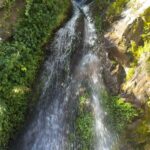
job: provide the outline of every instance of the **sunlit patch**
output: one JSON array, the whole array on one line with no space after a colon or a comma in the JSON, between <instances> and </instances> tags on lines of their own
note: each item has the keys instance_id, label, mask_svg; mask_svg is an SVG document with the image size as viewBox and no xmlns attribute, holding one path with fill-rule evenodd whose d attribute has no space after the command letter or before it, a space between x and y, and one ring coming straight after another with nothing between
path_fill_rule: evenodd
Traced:
<instances>
[{"instance_id":1,"label":"sunlit patch","mask_svg":"<svg viewBox=\"0 0 150 150\"><path fill-rule=\"evenodd\" d=\"M6 110L6 105L4 103L0 103L0 119L1 117L4 113Z\"/></svg>"},{"instance_id":2,"label":"sunlit patch","mask_svg":"<svg viewBox=\"0 0 150 150\"><path fill-rule=\"evenodd\" d=\"M13 88L12 91L14 94L23 94L30 91L30 89L24 86L17 86Z\"/></svg>"}]
</instances>

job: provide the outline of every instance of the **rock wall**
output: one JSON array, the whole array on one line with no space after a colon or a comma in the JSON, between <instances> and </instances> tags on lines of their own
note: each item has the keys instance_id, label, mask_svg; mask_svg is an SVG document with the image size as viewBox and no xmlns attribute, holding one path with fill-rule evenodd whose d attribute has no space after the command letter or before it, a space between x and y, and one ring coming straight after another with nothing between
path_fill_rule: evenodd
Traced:
<instances>
[{"instance_id":1,"label":"rock wall","mask_svg":"<svg viewBox=\"0 0 150 150\"><path fill-rule=\"evenodd\" d=\"M141 57L138 62L138 64L135 70L135 72L133 76L130 80L126 82L124 87L124 91L129 94L134 94L135 98L136 96L136 101L140 101L138 102L142 104L141 105L145 104L148 100L150 96L150 70L149 72L150 64L150 52L146 52L148 53L144 53Z\"/></svg>"},{"instance_id":2,"label":"rock wall","mask_svg":"<svg viewBox=\"0 0 150 150\"><path fill-rule=\"evenodd\" d=\"M150 91L150 46L145 47L146 52L141 52L141 56L131 56L129 52L131 45L132 41L134 41L138 51L139 46L143 47L145 43L142 38L142 35L144 31L145 17L144 19L143 15L150 7L150 0L139 0L135 1L134 7L131 7L133 3L133 0L131 0L128 5L127 9L122 13L122 18L112 24L111 28L105 33L104 37L104 41L105 47L108 53L108 56L110 60L106 70L105 77L105 81L107 86L112 93L116 94L117 92L128 101L132 103L136 107L139 109L140 115L128 126L127 130L123 135L123 141L121 144L120 150L150 150ZM133 57L136 57L136 64L134 64L134 72L130 79L125 79L129 72L129 69L132 68L133 62ZM149 12L147 16L149 17L150 11ZM147 19L149 23L150 20ZM149 31L150 33L150 28Z\"/></svg>"}]
</instances>

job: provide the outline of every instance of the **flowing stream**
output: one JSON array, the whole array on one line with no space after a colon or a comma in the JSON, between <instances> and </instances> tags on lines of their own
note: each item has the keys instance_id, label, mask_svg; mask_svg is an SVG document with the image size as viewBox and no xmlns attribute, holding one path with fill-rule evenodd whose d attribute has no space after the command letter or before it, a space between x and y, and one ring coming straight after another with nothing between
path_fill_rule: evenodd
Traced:
<instances>
[{"instance_id":1,"label":"flowing stream","mask_svg":"<svg viewBox=\"0 0 150 150\"><path fill-rule=\"evenodd\" d=\"M39 102L35 110L34 114L32 118L27 125L25 130L19 138L16 145L14 149L19 150L76 150L77 148L68 142L68 136L71 129L72 121L75 115L76 107L76 99L79 93L81 83L86 81L91 90L91 95L92 99L91 104L93 108L94 120L95 143L93 147L96 150L111 150L113 142L113 137L112 135L103 122L103 120L106 114L101 104L102 100L100 93L100 91L105 88L103 82L101 75L102 66L101 63L101 59L98 54L101 50L93 21L90 12L89 5L84 5L82 0L82 5L78 2L73 2L74 11L71 19L57 32L53 41L48 48L51 52L51 54L44 63L43 70L40 76L39 85L39 89L40 95ZM74 52L78 51L75 61L74 65L71 65L71 61L73 61L72 53L76 53Z\"/></svg>"}]
</instances>

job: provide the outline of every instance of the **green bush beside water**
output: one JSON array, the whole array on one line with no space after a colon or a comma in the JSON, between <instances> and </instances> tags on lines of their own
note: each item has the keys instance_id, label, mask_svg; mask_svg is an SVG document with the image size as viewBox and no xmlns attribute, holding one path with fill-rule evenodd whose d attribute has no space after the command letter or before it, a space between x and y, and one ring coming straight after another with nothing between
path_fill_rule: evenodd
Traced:
<instances>
[{"instance_id":1,"label":"green bush beside water","mask_svg":"<svg viewBox=\"0 0 150 150\"><path fill-rule=\"evenodd\" d=\"M93 130L93 122L94 120L92 112L91 113L90 108L91 106L89 104L90 94L89 96L86 92L85 94L81 95L79 99L79 108L77 117L75 122L75 126L76 138L78 139L78 143L80 144L82 150L87 150L91 149L93 138L94 137Z\"/></svg>"},{"instance_id":2,"label":"green bush beside water","mask_svg":"<svg viewBox=\"0 0 150 150\"><path fill-rule=\"evenodd\" d=\"M137 115L138 117L138 111L133 107L131 103L126 102L124 99L119 96L112 96L108 94L106 93L108 92L102 92L102 94L101 94L103 98L103 104L106 110L107 114L107 119L106 121L107 123L110 127L111 128L117 132L120 133L127 127L128 123L132 123L131 122Z\"/></svg>"},{"instance_id":3,"label":"green bush beside water","mask_svg":"<svg viewBox=\"0 0 150 150\"><path fill-rule=\"evenodd\" d=\"M11 42L1 42L0 45L0 149L5 149L10 138L13 138L16 132L21 126L24 120L25 114L28 106L30 102L29 97L31 93L31 87L34 81L36 74L44 55L41 47L51 37L53 32L64 20L67 16L67 13L70 6L70 0L64 0L63 1L57 0L27 0L26 11L25 9L25 14L20 21L17 26L13 35L13 38Z\"/></svg>"}]
</instances>

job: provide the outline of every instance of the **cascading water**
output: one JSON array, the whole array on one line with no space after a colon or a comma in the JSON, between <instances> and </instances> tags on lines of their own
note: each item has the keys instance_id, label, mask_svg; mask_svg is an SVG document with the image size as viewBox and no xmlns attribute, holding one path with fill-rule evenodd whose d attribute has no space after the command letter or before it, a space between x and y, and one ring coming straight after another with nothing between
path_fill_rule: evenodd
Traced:
<instances>
[{"instance_id":1,"label":"cascading water","mask_svg":"<svg viewBox=\"0 0 150 150\"><path fill-rule=\"evenodd\" d=\"M94 122L95 142L95 146L93 146L95 150L111 150L113 139L111 133L108 131L103 122L103 118L105 117L105 113L101 105L102 98L101 100L100 92L104 87L102 80L101 73L101 67L100 60L98 56L98 52L100 51L100 47L98 44L98 40L94 24L92 21L88 4L87 6L83 6L79 9L75 2L73 2L74 8L74 13L72 17L65 26L58 31L50 48L52 50L52 54L48 58L44 65L42 74L40 80L41 80L40 87L41 85L40 92L41 94L39 99L39 103L36 108L34 117L31 120L29 124L26 128L24 132L20 137L14 149L17 150L73 150L71 149L77 150L74 146L70 145L67 138L70 130L71 123L71 119L74 115L75 111L76 97L78 96L79 90L81 83L85 80L88 84L91 90L92 96L92 100L91 105L93 106ZM71 53L76 50L76 45L79 39L77 36L79 35L77 30L78 20L82 16L84 16L84 34L83 39L79 42L83 41L82 46L82 56L80 61L76 67L74 73L63 73L66 72L70 72L69 66L69 62L71 57Z\"/></svg>"}]
</instances>

